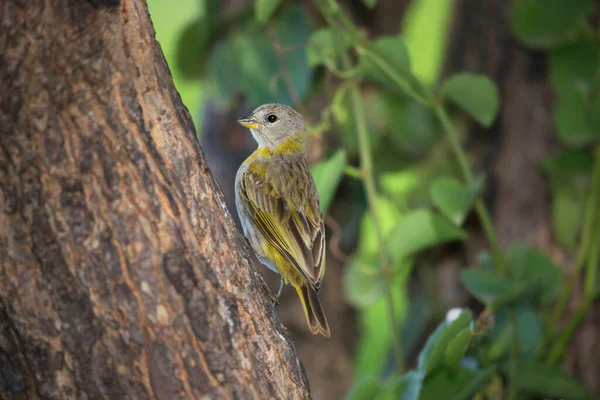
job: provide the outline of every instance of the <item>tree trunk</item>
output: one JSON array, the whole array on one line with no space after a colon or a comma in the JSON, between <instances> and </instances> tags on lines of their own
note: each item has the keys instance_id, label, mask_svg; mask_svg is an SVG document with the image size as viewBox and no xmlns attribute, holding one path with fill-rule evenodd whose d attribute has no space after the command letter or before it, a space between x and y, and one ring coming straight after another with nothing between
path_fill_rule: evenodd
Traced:
<instances>
[{"instance_id":1,"label":"tree trunk","mask_svg":"<svg viewBox=\"0 0 600 400\"><path fill-rule=\"evenodd\" d=\"M494 126L489 130L473 125L468 132L468 144L470 153L475 155L478 170L486 171L488 184L487 199L494 213L494 220L501 246L506 247L513 241L522 241L549 254L563 269L563 275L569 275L571 262L566 251L558 245L552 234L549 188L538 166L539 160L557 147L552 110L553 95L548 78L547 58L543 54L526 49L518 43L509 31L509 15L511 3L505 0L461 0L455 4L455 13L446 62L446 74L465 71L482 73L491 77L499 87L501 96L501 112ZM600 326L597 322L600 308L597 304L589 314L587 320L573 339L566 365L570 372L579 376L588 387L600 396L600 360L597 356L600 345Z\"/></svg>"},{"instance_id":2,"label":"tree trunk","mask_svg":"<svg viewBox=\"0 0 600 400\"><path fill-rule=\"evenodd\" d=\"M175 90L164 58L156 42L144 1L127 0L116 6L100 6L81 0L55 0L35 1L0 0L0 397L4 399L58 399L309 398L308 384L292 343L274 311L273 304L253 263L248 262L245 242L240 239L202 156L189 115Z\"/></svg>"}]
</instances>

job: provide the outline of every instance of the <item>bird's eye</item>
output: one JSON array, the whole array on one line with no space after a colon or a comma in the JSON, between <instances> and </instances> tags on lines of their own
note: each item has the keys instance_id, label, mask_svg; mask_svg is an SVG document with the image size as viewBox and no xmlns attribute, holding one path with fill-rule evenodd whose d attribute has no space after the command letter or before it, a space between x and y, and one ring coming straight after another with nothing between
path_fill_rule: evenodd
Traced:
<instances>
[{"instance_id":1,"label":"bird's eye","mask_svg":"<svg viewBox=\"0 0 600 400\"><path fill-rule=\"evenodd\" d=\"M278 118L275 114L271 114L267 116L267 120L269 123L273 123L277 121L278 119Z\"/></svg>"}]
</instances>

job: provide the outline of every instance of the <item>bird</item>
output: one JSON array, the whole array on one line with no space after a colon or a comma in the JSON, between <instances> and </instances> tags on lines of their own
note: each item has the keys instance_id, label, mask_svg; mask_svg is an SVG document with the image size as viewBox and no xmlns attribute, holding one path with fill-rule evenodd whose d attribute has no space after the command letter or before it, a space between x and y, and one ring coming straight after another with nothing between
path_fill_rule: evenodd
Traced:
<instances>
[{"instance_id":1,"label":"bird","mask_svg":"<svg viewBox=\"0 0 600 400\"><path fill-rule=\"evenodd\" d=\"M318 194L308 163L307 131L302 115L288 105L272 103L263 105L255 109L249 116L238 119L239 124L249 129L258 146L256 150L242 163L237 172L235 182L235 202L244 234L259 261L269 269L281 275L281 282L277 295L278 299L285 284L289 284L295 288L301 303L310 332L330 337L330 329L318 295L325 273L325 232Z\"/></svg>"}]
</instances>

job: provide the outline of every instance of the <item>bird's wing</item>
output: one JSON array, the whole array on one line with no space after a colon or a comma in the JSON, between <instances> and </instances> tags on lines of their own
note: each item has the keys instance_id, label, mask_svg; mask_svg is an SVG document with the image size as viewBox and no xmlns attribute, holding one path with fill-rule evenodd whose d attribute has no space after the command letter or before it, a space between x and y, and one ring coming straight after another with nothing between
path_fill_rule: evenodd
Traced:
<instances>
[{"instance_id":1,"label":"bird's wing","mask_svg":"<svg viewBox=\"0 0 600 400\"><path fill-rule=\"evenodd\" d=\"M269 243L316 288L320 286L325 270L325 243L324 226L319 206L318 196L305 158L287 160L274 157L269 164L250 166L244 174L240 182L241 198L254 223Z\"/></svg>"}]
</instances>

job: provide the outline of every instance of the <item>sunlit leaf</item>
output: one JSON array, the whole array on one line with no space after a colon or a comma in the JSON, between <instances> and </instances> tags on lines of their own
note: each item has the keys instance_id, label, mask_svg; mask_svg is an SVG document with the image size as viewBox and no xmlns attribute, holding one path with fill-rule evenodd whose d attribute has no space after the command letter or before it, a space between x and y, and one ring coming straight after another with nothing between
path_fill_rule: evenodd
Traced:
<instances>
[{"instance_id":1,"label":"sunlit leaf","mask_svg":"<svg viewBox=\"0 0 600 400\"><path fill-rule=\"evenodd\" d=\"M343 271L343 285L346 300L352 305L358 308L364 308L370 306L384 294L387 282L383 277L379 269L377 256L374 255L370 257L363 256L357 257L348 263Z\"/></svg>"},{"instance_id":2,"label":"sunlit leaf","mask_svg":"<svg viewBox=\"0 0 600 400\"><path fill-rule=\"evenodd\" d=\"M281 0L256 0L255 9L255 13L256 17L259 22L264 23L268 21L277 8Z\"/></svg>"},{"instance_id":3,"label":"sunlit leaf","mask_svg":"<svg viewBox=\"0 0 600 400\"><path fill-rule=\"evenodd\" d=\"M316 187L319 194L321 211L324 215L326 214L330 204L343 175L346 164L346 155L344 150L338 150L329 158L320 162L312 167L312 172Z\"/></svg>"},{"instance_id":4,"label":"sunlit leaf","mask_svg":"<svg viewBox=\"0 0 600 400\"><path fill-rule=\"evenodd\" d=\"M484 76L470 73L460 73L452 76L443 82L440 92L441 96L449 99L485 127L490 127L496 118L498 113L500 101L497 87L490 79Z\"/></svg>"},{"instance_id":5,"label":"sunlit leaf","mask_svg":"<svg viewBox=\"0 0 600 400\"><path fill-rule=\"evenodd\" d=\"M577 33L578 26L593 9L593 0L515 0L513 6L511 14L511 23L512 31L519 40L531 47L544 48L555 47L574 37Z\"/></svg>"},{"instance_id":6,"label":"sunlit leaf","mask_svg":"<svg viewBox=\"0 0 600 400\"><path fill-rule=\"evenodd\" d=\"M448 38L448 25L452 18L451 8L453 4L452 0L412 0L403 16L402 29L402 36L405 40L415 75L428 85L437 81L443 65L445 51Z\"/></svg>"},{"instance_id":7,"label":"sunlit leaf","mask_svg":"<svg viewBox=\"0 0 600 400\"><path fill-rule=\"evenodd\" d=\"M432 247L441 243L466 239L467 235L465 231L455 226L444 217L432 211L423 209L417 209L402 216L391 232L388 238L388 247L393 253L398 260L416 252Z\"/></svg>"},{"instance_id":8,"label":"sunlit leaf","mask_svg":"<svg viewBox=\"0 0 600 400\"><path fill-rule=\"evenodd\" d=\"M381 296L376 302L360 311L358 318L359 335L360 339L356 348L356 354L354 358L355 364L355 371L354 376L358 378L371 375L377 376L381 376L384 370L387 366L391 349L391 327L387 299ZM400 324L406 314L407 304L406 294L405 292L406 278L396 274L389 283L396 313L396 321Z\"/></svg>"},{"instance_id":9,"label":"sunlit leaf","mask_svg":"<svg viewBox=\"0 0 600 400\"><path fill-rule=\"evenodd\" d=\"M377 213L379 220L379 225L383 238L389 237L393 229L400 218L401 214L399 210L393 202L384 197L378 197L376 201ZM358 244L358 250L360 254L377 254L380 244L377 240L373 218L373 216L370 212L366 212L361 220L360 233Z\"/></svg>"}]
</instances>

